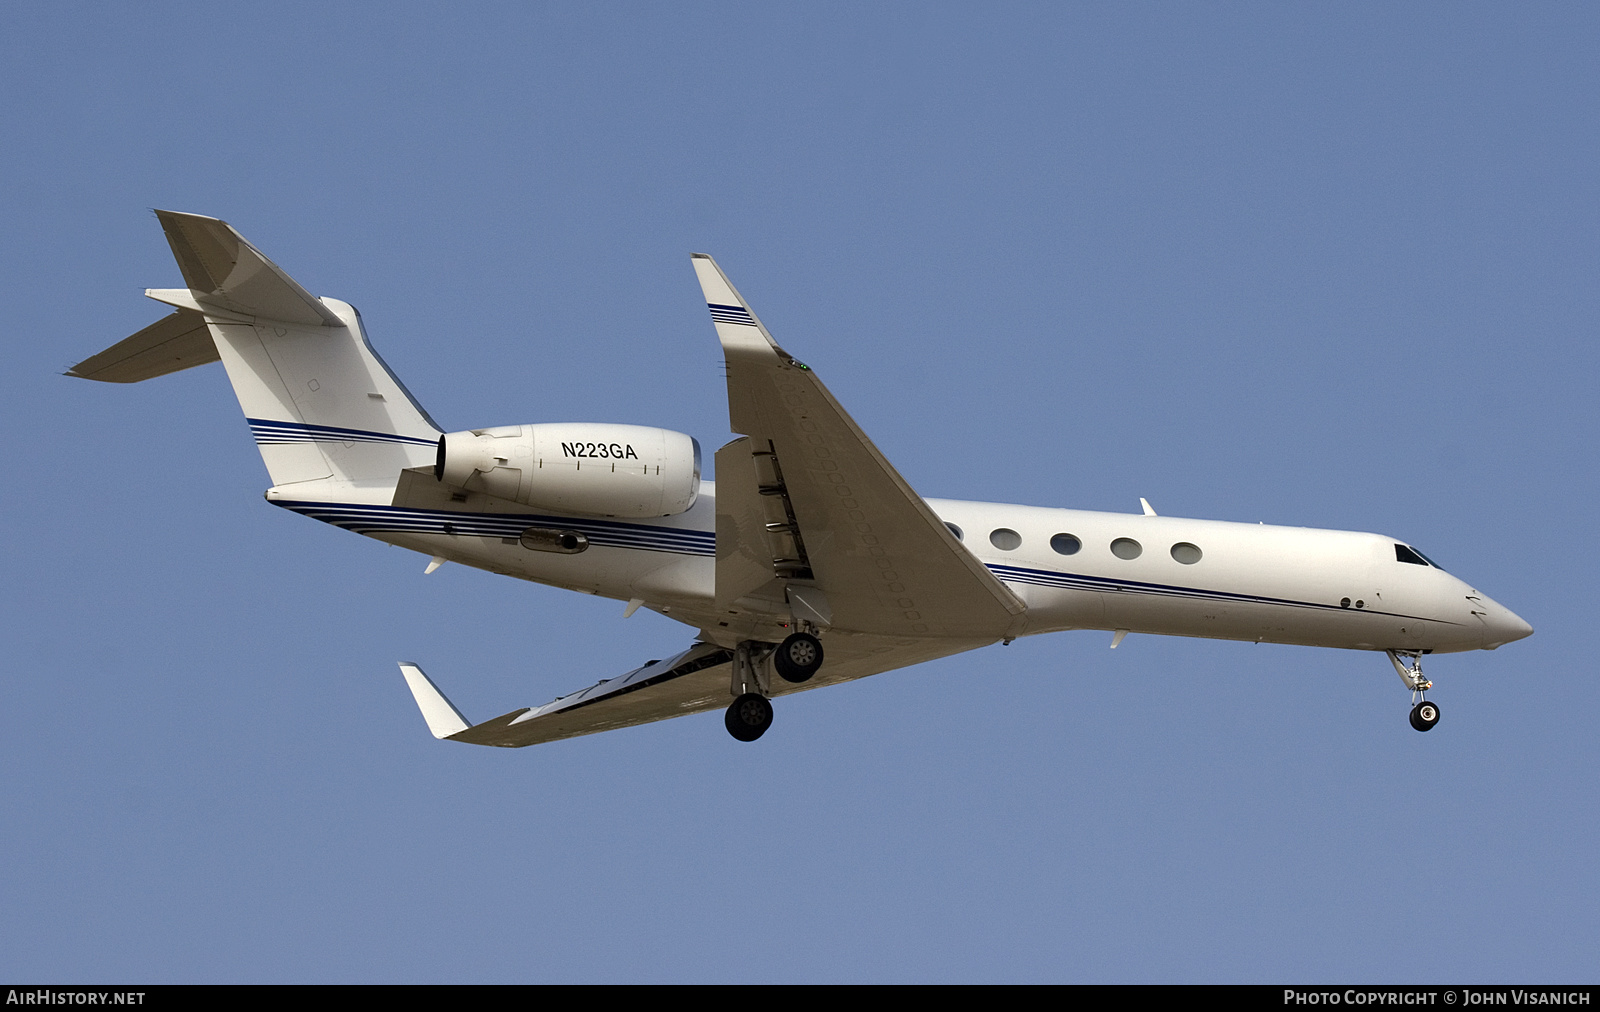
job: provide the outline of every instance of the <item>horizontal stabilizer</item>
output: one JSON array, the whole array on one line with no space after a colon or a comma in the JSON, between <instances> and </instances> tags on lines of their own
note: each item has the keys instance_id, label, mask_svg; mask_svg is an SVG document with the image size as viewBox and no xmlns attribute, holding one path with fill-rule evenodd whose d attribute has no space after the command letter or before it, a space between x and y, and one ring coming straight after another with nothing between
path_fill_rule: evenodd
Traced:
<instances>
[{"instance_id":1,"label":"horizontal stabilizer","mask_svg":"<svg viewBox=\"0 0 1600 1012\"><path fill-rule=\"evenodd\" d=\"M143 329L108 349L73 366L65 375L106 382L133 383L219 360L219 355L201 314L193 311L180 310Z\"/></svg>"},{"instance_id":2,"label":"horizontal stabilizer","mask_svg":"<svg viewBox=\"0 0 1600 1012\"><path fill-rule=\"evenodd\" d=\"M198 301L241 314L309 326L345 326L338 316L222 220L199 215L159 210L155 211L190 291Z\"/></svg>"},{"instance_id":3,"label":"horizontal stabilizer","mask_svg":"<svg viewBox=\"0 0 1600 1012\"><path fill-rule=\"evenodd\" d=\"M399 666L432 734L440 740L468 729L470 724L418 666L409 662L400 662Z\"/></svg>"}]
</instances>

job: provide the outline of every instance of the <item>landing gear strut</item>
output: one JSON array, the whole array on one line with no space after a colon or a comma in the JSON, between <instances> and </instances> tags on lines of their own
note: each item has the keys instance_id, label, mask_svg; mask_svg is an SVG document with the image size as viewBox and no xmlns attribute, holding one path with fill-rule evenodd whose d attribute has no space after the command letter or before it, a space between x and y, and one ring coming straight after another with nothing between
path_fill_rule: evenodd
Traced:
<instances>
[{"instance_id":1,"label":"landing gear strut","mask_svg":"<svg viewBox=\"0 0 1600 1012\"><path fill-rule=\"evenodd\" d=\"M725 713L725 725L731 736L740 741L751 742L761 737L772 723L774 712L769 699L770 689L764 663L771 646L752 641L743 641L736 646L729 694L736 697Z\"/></svg>"},{"instance_id":2,"label":"landing gear strut","mask_svg":"<svg viewBox=\"0 0 1600 1012\"><path fill-rule=\"evenodd\" d=\"M1432 683L1423 674L1421 666L1421 653L1417 651L1401 652L1390 649L1387 653L1397 673L1405 685L1412 690L1414 703L1409 716L1410 725L1419 732L1427 732L1439 721L1440 711L1436 703L1426 700L1425 693L1432 688ZM1409 658L1412 663L1408 666L1401 661L1402 656Z\"/></svg>"}]
</instances>

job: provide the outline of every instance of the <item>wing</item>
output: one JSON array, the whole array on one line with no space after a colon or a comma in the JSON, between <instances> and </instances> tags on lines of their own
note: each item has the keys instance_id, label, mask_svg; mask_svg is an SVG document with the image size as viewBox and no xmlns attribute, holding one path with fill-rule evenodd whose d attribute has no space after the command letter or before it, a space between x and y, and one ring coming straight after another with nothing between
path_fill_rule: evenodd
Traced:
<instances>
[{"instance_id":1,"label":"wing","mask_svg":"<svg viewBox=\"0 0 1600 1012\"><path fill-rule=\"evenodd\" d=\"M432 733L437 738L504 747L519 747L609 730L727 706L733 651L701 642L667 660L659 660L535 708L521 708L472 726L414 663L402 662L400 667Z\"/></svg>"},{"instance_id":2,"label":"wing","mask_svg":"<svg viewBox=\"0 0 1600 1012\"><path fill-rule=\"evenodd\" d=\"M430 731L436 738L497 747L521 747L724 708L733 700L734 650L699 641L683 652L556 699L540 707L518 709L475 725L470 723L416 664L402 661L399 666ZM766 675L767 660L759 659L757 677L770 695L781 695L834 684L986 645L991 640L923 639L913 641L847 633L829 638L827 663L815 679L799 686Z\"/></svg>"},{"instance_id":3,"label":"wing","mask_svg":"<svg viewBox=\"0 0 1600 1012\"><path fill-rule=\"evenodd\" d=\"M775 580L835 629L902 637L1000 638L1014 633L1025 605L960 544L809 369L780 348L709 255L694 254L693 262L726 357L731 429L745 436L717 453L717 604L727 607L742 597L768 595Z\"/></svg>"}]
</instances>

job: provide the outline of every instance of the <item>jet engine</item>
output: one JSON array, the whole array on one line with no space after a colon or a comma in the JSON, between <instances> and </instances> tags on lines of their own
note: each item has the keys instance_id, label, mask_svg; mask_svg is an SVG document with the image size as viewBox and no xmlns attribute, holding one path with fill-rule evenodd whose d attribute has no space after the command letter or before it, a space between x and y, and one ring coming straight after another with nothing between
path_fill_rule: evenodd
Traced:
<instances>
[{"instance_id":1,"label":"jet engine","mask_svg":"<svg viewBox=\"0 0 1600 1012\"><path fill-rule=\"evenodd\" d=\"M434 477L455 486L555 512L611 517L642 518L681 514L692 507L699 493L701 453L698 442L686 434L658 428L600 423L550 423L496 427L445 434L439 441Z\"/></svg>"}]
</instances>

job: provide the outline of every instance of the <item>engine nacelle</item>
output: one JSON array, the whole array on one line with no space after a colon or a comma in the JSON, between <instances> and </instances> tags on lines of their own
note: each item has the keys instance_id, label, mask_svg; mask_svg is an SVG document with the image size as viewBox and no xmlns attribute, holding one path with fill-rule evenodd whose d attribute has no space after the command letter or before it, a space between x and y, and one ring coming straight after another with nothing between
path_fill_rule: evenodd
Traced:
<instances>
[{"instance_id":1,"label":"engine nacelle","mask_svg":"<svg viewBox=\"0 0 1600 1012\"><path fill-rule=\"evenodd\" d=\"M700 449L696 440L681 432L638 426L595 423L548 423L497 427L446 434L440 440L434 476L452 485L551 511L597 516L639 518L672 515L688 511L697 499L700 480Z\"/></svg>"}]
</instances>

